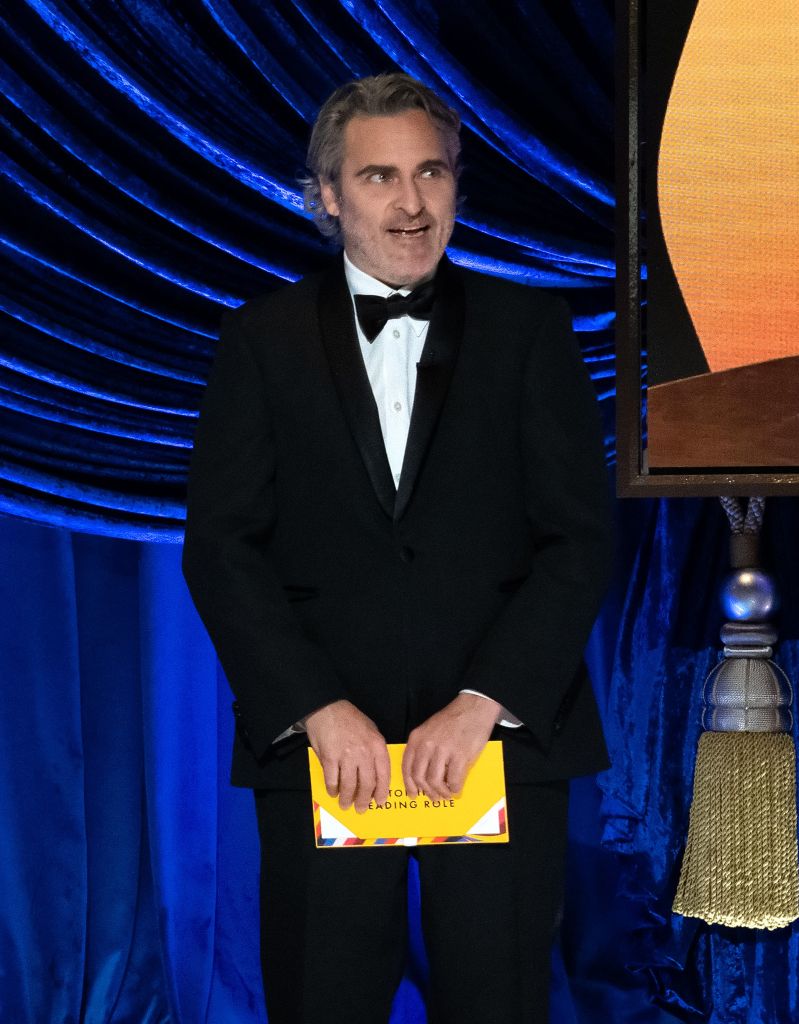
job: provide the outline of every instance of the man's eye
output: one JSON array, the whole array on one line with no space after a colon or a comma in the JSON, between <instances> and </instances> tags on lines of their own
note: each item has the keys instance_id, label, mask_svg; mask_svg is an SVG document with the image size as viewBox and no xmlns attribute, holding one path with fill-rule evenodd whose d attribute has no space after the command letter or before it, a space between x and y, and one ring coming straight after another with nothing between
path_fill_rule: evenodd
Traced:
<instances>
[{"instance_id":1,"label":"man's eye","mask_svg":"<svg viewBox=\"0 0 799 1024\"><path fill-rule=\"evenodd\" d=\"M369 176L369 181L375 183L383 183L389 180L389 175L384 172L375 172Z\"/></svg>"},{"instance_id":2,"label":"man's eye","mask_svg":"<svg viewBox=\"0 0 799 1024\"><path fill-rule=\"evenodd\" d=\"M434 178L442 176L442 168L436 167L425 168L421 173L423 178Z\"/></svg>"}]
</instances>

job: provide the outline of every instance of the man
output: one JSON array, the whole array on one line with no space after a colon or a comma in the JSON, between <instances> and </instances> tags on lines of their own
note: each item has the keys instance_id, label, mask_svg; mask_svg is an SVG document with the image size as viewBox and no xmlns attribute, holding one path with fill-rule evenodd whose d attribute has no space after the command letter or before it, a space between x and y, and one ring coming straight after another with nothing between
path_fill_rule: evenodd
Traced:
<instances>
[{"instance_id":1,"label":"man","mask_svg":"<svg viewBox=\"0 0 799 1024\"><path fill-rule=\"evenodd\" d=\"M606 766L604 744L581 653L596 613L608 566L607 498L596 404L562 303L530 289L456 269L444 257L455 217L459 150L457 115L425 86L402 74L351 82L334 93L320 112L311 138L307 195L324 232L343 241L344 257L331 270L244 305L228 317L202 412L192 465L184 563L187 579L237 698L233 783L254 788L262 846L262 957L269 1022L386 1022L405 958L407 849L316 850L313 840L306 748L309 742L321 759L327 786L345 808L387 799L387 742L409 742L402 770L407 790L445 798L460 791L468 770L490 737L504 739L510 844L418 848L423 928L431 975L428 1003L431 1022L546 1022L550 946L560 908L566 830L567 778Z\"/></svg>"}]
</instances>

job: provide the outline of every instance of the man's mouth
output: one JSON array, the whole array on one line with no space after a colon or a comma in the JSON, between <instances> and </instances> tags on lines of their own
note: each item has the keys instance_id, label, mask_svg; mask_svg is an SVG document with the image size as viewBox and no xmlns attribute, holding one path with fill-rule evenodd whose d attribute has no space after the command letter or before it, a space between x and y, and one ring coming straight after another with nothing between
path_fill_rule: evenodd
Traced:
<instances>
[{"instance_id":1,"label":"man's mouth","mask_svg":"<svg viewBox=\"0 0 799 1024\"><path fill-rule=\"evenodd\" d=\"M423 225L413 228L402 228L400 227L388 229L390 233L403 237L407 237L409 238L416 237L421 235L429 230L429 225Z\"/></svg>"}]
</instances>

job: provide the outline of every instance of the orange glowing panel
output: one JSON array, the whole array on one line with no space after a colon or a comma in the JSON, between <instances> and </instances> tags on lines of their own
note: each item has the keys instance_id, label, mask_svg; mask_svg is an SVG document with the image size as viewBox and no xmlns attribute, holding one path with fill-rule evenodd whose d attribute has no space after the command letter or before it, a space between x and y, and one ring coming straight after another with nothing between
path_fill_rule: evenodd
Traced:
<instances>
[{"instance_id":1,"label":"orange glowing panel","mask_svg":"<svg viewBox=\"0 0 799 1024\"><path fill-rule=\"evenodd\" d=\"M665 119L658 164L658 198L664 234L672 264L711 371L799 354L799 33L799 0L699 0L676 74Z\"/></svg>"}]
</instances>

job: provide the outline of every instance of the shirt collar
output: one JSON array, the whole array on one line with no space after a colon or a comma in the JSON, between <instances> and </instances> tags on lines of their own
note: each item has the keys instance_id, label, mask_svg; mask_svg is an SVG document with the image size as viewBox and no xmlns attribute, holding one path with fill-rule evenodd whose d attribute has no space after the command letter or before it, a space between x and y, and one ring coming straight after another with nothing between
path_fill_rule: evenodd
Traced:
<instances>
[{"instance_id":1,"label":"shirt collar","mask_svg":"<svg viewBox=\"0 0 799 1024\"><path fill-rule=\"evenodd\" d=\"M407 288L396 289L367 274L352 263L345 251L343 255L345 276L354 306L354 295L359 294L377 295L385 298L398 293L404 295L410 294L411 289ZM408 321L414 333L419 336L428 328L428 322L413 319L409 317Z\"/></svg>"},{"instance_id":2,"label":"shirt collar","mask_svg":"<svg viewBox=\"0 0 799 1024\"><path fill-rule=\"evenodd\" d=\"M409 288L395 289L362 271L352 263L345 251L344 256L344 265L347 282L351 295L360 294L367 294L385 297L398 293L404 295L411 293Z\"/></svg>"}]
</instances>

